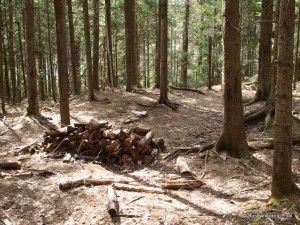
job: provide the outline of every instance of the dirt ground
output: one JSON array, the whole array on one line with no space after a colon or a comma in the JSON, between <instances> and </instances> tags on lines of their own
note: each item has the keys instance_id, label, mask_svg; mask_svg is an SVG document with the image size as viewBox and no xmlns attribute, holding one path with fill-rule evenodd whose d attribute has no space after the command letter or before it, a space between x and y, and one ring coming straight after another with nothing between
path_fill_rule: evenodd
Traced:
<instances>
[{"instance_id":1,"label":"dirt ground","mask_svg":"<svg viewBox=\"0 0 300 225\"><path fill-rule=\"evenodd\" d=\"M133 127L139 125L151 127L157 138L164 138L167 149L150 165L140 167L132 171L126 171L122 166L100 163L96 164L79 160L69 164L63 163L61 159L51 159L44 153L14 155L14 153L24 146L36 141L42 142L44 132L52 127L59 127L59 104L50 102L41 106L41 114L52 119L44 120L24 116L25 107L9 109L9 113L0 119L0 159L19 161L22 165L22 170L17 171L0 169L0 220L0 224L69 224L163 224L167 225L202 224L300 224L300 199L295 197L283 200L279 206L268 206L267 203L270 196L273 150L267 149L254 152L251 160L243 161L210 151L206 157L204 153L179 154L185 157L196 178L200 179L205 183L200 189L169 191L165 194L153 194L123 191L117 190L118 200L120 204L120 216L112 219L106 211L107 197L107 186L79 187L62 193L59 188L59 183L91 176L95 178L120 178L127 179L133 184L155 187L159 187L166 180L179 176L174 169L176 158L168 161L163 159L174 147L185 146L204 145L215 141L219 136L222 124L222 101L220 88L215 86L215 91L202 90L206 95L183 91L178 91L169 94L169 99L181 105L176 112L163 105L151 106L158 98L158 91L150 89L140 93L127 93L119 90L97 93L98 102L88 102L85 95L70 98L71 122L87 122L91 119L106 120L115 127ZM263 122L246 126L248 141L259 140L272 136L272 130L262 133ZM293 146L293 172L296 183L300 186L300 146ZM148 111L149 116L131 124L122 124L130 116L132 110ZM55 174L49 176L35 176L35 171L46 170ZM253 97L253 90L244 90L243 95L247 98ZM294 108L297 114L300 99L296 93ZM259 103L245 109L245 111L253 110L263 104ZM295 122L294 133L300 133L299 122ZM17 176L28 172L33 172L30 176Z\"/></svg>"}]
</instances>

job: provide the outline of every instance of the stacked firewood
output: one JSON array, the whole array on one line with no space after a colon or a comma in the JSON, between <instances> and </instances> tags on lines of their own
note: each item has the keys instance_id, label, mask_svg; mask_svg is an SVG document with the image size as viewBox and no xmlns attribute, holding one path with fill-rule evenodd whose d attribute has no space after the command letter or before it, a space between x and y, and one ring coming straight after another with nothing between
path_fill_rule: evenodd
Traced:
<instances>
[{"instance_id":1,"label":"stacked firewood","mask_svg":"<svg viewBox=\"0 0 300 225\"><path fill-rule=\"evenodd\" d=\"M99 159L107 161L110 163L116 163L128 165L135 164L147 164L152 163L159 151L163 151L165 147L163 139L155 140L153 138L154 134L150 128L140 127L130 128L114 128L107 122L98 122L92 119L89 123L83 124L74 124L74 126L70 126L57 130L45 133L44 137L43 150L53 155L53 156L61 154L69 155L70 158L75 156L79 158L90 159Z\"/></svg>"}]
</instances>

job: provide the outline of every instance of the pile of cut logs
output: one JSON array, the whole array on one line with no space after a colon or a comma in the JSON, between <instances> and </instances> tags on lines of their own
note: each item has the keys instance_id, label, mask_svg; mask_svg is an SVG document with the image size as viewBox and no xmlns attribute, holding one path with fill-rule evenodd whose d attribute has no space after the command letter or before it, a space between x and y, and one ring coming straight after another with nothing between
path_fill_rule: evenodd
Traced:
<instances>
[{"instance_id":1,"label":"pile of cut logs","mask_svg":"<svg viewBox=\"0 0 300 225\"><path fill-rule=\"evenodd\" d=\"M57 130L45 133L43 144L42 142L43 149L54 157L64 155L64 162L68 162L75 158L73 156L84 159L108 161L110 163L117 163L129 166L135 164L148 164L152 162L160 151L164 150L164 139L153 140L154 133L150 128L138 127L127 129L113 127L107 122L98 122L92 119L89 123L81 124L76 124Z\"/></svg>"}]
</instances>

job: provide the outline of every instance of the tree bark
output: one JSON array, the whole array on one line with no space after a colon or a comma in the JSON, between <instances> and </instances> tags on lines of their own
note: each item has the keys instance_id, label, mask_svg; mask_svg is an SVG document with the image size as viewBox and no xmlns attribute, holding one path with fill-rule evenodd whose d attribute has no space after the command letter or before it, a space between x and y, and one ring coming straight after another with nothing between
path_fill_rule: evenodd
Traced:
<instances>
[{"instance_id":1,"label":"tree bark","mask_svg":"<svg viewBox=\"0 0 300 225\"><path fill-rule=\"evenodd\" d=\"M96 99L95 95L94 94L94 88L92 68L91 48L90 27L89 17L88 8L88 4L87 0L83 0L82 2L84 21L85 40L86 54L86 62L87 70L88 90L88 97L89 101L95 101Z\"/></svg>"},{"instance_id":2,"label":"tree bark","mask_svg":"<svg viewBox=\"0 0 300 225\"><path fill-rule=\"evenodd\" d=\"M126 50L126 72L127 76L126 91L129 92L133 91L135 83L133 82L136 80L137 74L137 52L136 47L137 49L136 42L136 25L135 4L136 6L135 0L125 0L124 6L125 18L125 28Z\"/></svg>"},{"instance_id":3,"label":"tree bark","mask_svg":"<svg viewBox=\"0 0 300 225\"><path fill-rule=\"evenodd\" d=\"M65 24L65 0L54 0L55 15L56 21L57 48L58 71L59 79L60 106L61 125L62 127L66 126L70 124L69 101L69 90L68 69L67 46Z\"/></svg>"},{"instance_id":4,"label":"tree bark","mask_svg":"<svg viewBox=\"0 0 300 225\"><path fill-rule=\"evenodd\" d=\"M49 1L46 1L46 5L47 23L47 35L48 43L49 55L49 59L50 75L51 79L52 97L54 102L56 102L57 101L56 96L56 80L54 74L53 64L52 53L52 44L51 40L50 25L50 17L49 13L50 9Z\"/></svg>"},{"instance_id":5,"label":"tree bark","mask_svg":"<svg viewBox=\"0 0 300 225\"><path fill-rule=\"evenodd\" d=\"M294 75L293 80L294 80L293 84L293 88L296 89L296 83L298 79L297 80L298 68L298 63L297 63L299 48L299 40L300 24L300 7L299 5L298 16L297 32L296 47L295 53L295 57L294 62L295 60L294 67Z\"/></svg>"},{"instance_id":6,"label":"tree bark","mask_svg":"<svg viewBox=\"0 0 300 225\"><path fill-rule=\"evenodd\" d=\"M78 85L78 79L79 79L78 75L77 60L76 53L75 34L74 24L73 17L73 13L72 0L67 0L68 10L69 31L70 39L70 47L71 59L72 77L73 86L75 95L79 95L81 91L80 90L80 85Z\"/></svg>"},{"instance_id":7,"label":"tree bark","mask_svg":"<svg viewBox=\"0 0 300 225\"><path fill-rule=\"evenodd\" d=\"M114 64L113 60L112 41L112 37L111 12L111 1L109 0L105 0L105 15L106 21L107 37L107 41L108 45L107 48L107 52L108 60L107 58L108 66L108 76L111 88L112 87L116 87L116 79L114 75Z\"/></svg>"},{"instance_id":8,"label":"tree bark","mask_svg":"<svg viewBox=\"0 0 300 225\"><path fill-rule=\"evenodd\" d=\"M27 76L28 98L28 103L27 114L31 115L38 115L39 113L38 95L37 84L36 59L35 61L35 45L34 38L35 34L34 25L34 4L32 0L26 0L25 2L26 24L26 30L27 52Z\"/></svg>"},{"instance_id":9,"label":"tree bark","mask_svg":"<svg viewBox=\"0 0 300 225\"><path fill-rule=\"evenodd\" d=\"M188 48L189 40L188 36L189 32L189 14L190 2L191 1L187 0L185 2L185 9L186 7L185 16L184 26L183 41L183 46L182 50L183 52L181 68L181 75L184 88L185 87L187 87L187 76L188 58Z\"/></svg>"},{"instance_id":10,"label":"tree bark","mask_svg":"<svg viewBox=\"0 0 300 225\"><path fill-rule=\"evenodd\" d=\"M156 57L155 74L155 87L158 88L160 87L160 61L161 63L160 56L160 47L161 29L161 4L159 4L157 15L156 30Z\"/></svg>"},{"instance_id":11,"label":"tree bark","mask_svg":"<svg viewBox=\"0 0 300 225\"><path fill-rule=\"evenodd\" d=\"M9 4L8 7L9 19L8 23L9 29L8 29L9 57L10 72L12 88L12 104L15 105L16 101L17 93L16 76L15 65L15 61L14 42L14 38L13 36L14 32L14 28L13 23L14 17L13 4L14 6L13 0L9 0L8 3Z\"/></svg>"},{"instance_id":12,"label":"tree bark","mask_svg":"<svg viewBox=\"0 0 300 225\"><path fill-rule=\"evenodd\" d=\"M161 15L160 28L161 33L160 34L160 96L158 102L161 104L166 104L168 101L168 87L167 89L168 81L168 64L167 60L168 56L168 0L160 0L160 11Z\"/></svg>"},{"instance_id":13,"label":"tree bark","mask_svg":"<svg viewBox=\"0 0 300 225\"><path fill-rule=\"evenodd\" d=\"M93 29L94 37L94 41L93 46L94 44L93 51L93 85L95 86L93 86L95 90L100 90L99 77L99 59L100 61L99 54L99 22L100 8L99 0L93 0L94 14L94 19L93 17L94 25L94 31Z\"/></svg>"},{"instance_id":14,"label":"tree bark","mask_svg":"<svg viewBox=\"0 0 300 225\"><path fill-rule=\"evenodd\" d=\"M23 52L23 48L21 36L21 31L20 22L18 22L20 21L16 22L18 29L19 46L20 50L20 57L22 73L23 82L24 90L24 94L23 96L27 97L27 90L26 77L25 68Z\"/></svg>"},{"instance_id":15,"label":"tree bark","mask_svg":"<svg viewBox=\"0 0 300 225\"><path fill-rule=\"evenodd\" d=\"M211 90L212 86L212 38L210 35L208 42L208 90Z\"/></svg>"},{"instance_id":16,"label":"tree bark","mask_svg":"<svg viewBox=\"0 0 300 225\"><path fill-rule=\"evenodd\" d=\"M258 85L257 90L255 96L249 104L253 103L257 101L266 101L270 95L272 78L271 71L271 51L272 43L271 45L272 31L272 24L273 4L273 0L262 0L261 21L259 48L259 57L258 80Z\"/></svg>"},{"instance_id":17,"label":"tree bark","mask_svg":"<svg viewBox=\"0 0 300 225\"><path fill-rule=\"evenodd\" d=\"M46 100L45 87L45 78L46 74L44 73L43 62L43 55L42 51L43 47L42 45L41 22L41 8L38 8L38 66L38 82L40 98L41 101L45 101Z\"/></svg>"},{"instance_id":18,"label":"tree bark","mask_svg":"<svg viewBox=\"0 0 300 225\"><path fill-rule=\"evenodd\" d=\"M4 85L3 66L4 62L3 47L3 31L2 26L0 26L0 87L1 105L2 113L4 114L6 113L5 106L5 102ZM0 7L0 24L2 24L3 20L2 15L2 7ZM2 5L2 0L0 0L0 5Z\"/></svg>"},{"instance_id":19,"label":"tree bark","mask_svg":"<svg viewBox=\"0 0 300 225\"><path fill-rule=\"evenodd\" d=\"M223 0L223 44L224 48L223 53L223 72L222 87L223 103L224 107L223 112L223 124L220 137L215 146L217 151L227 150L230 156L236 157L249 158L249 154L245 131L243 112L241 89L241 80L240 49L241 45L240 43L239 18L239 1Z\"/></svg>"},{"instance_id":20,"label":"tree bark","mask_svg":"<svg viewBox=\"0 0 300 225\"><path fill-rule=\"evenodd\" d=\"M278 49L277 80L276 91L276 105L274 139L275 139L274 146L275 144L273 163L272 186L272 196L279 197L293 193L296 189L296 185L292 179L292 170L291 166L292 156L292 100L293 65L293 53L295 13L295 0L281 2L279 26Z\"/></svg>"}]
</instances>

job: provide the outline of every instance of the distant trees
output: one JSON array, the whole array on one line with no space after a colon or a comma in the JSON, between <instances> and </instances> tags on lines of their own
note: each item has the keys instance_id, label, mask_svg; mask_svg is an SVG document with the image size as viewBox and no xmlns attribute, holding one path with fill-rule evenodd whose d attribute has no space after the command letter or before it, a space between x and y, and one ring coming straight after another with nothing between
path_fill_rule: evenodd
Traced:
<instances>
[{"instance_id":1,"label":"distant trees","mask_svg":"<svg viewBox=\"0 0 300 225\"><path fill-rule=\"evenodd\" d=\"M224 48L223 53L223 74L222 91L224 108L223 109L223 123L220 137L215 146L217 151L227 150L230 155L236 157L249 158L249 154L245 131L242 100L241 87L241 76L240 53L240 38L239 23L240 19L239 10L239 1L223 0L223 44Z\"/></svg>"}]
</instances>

